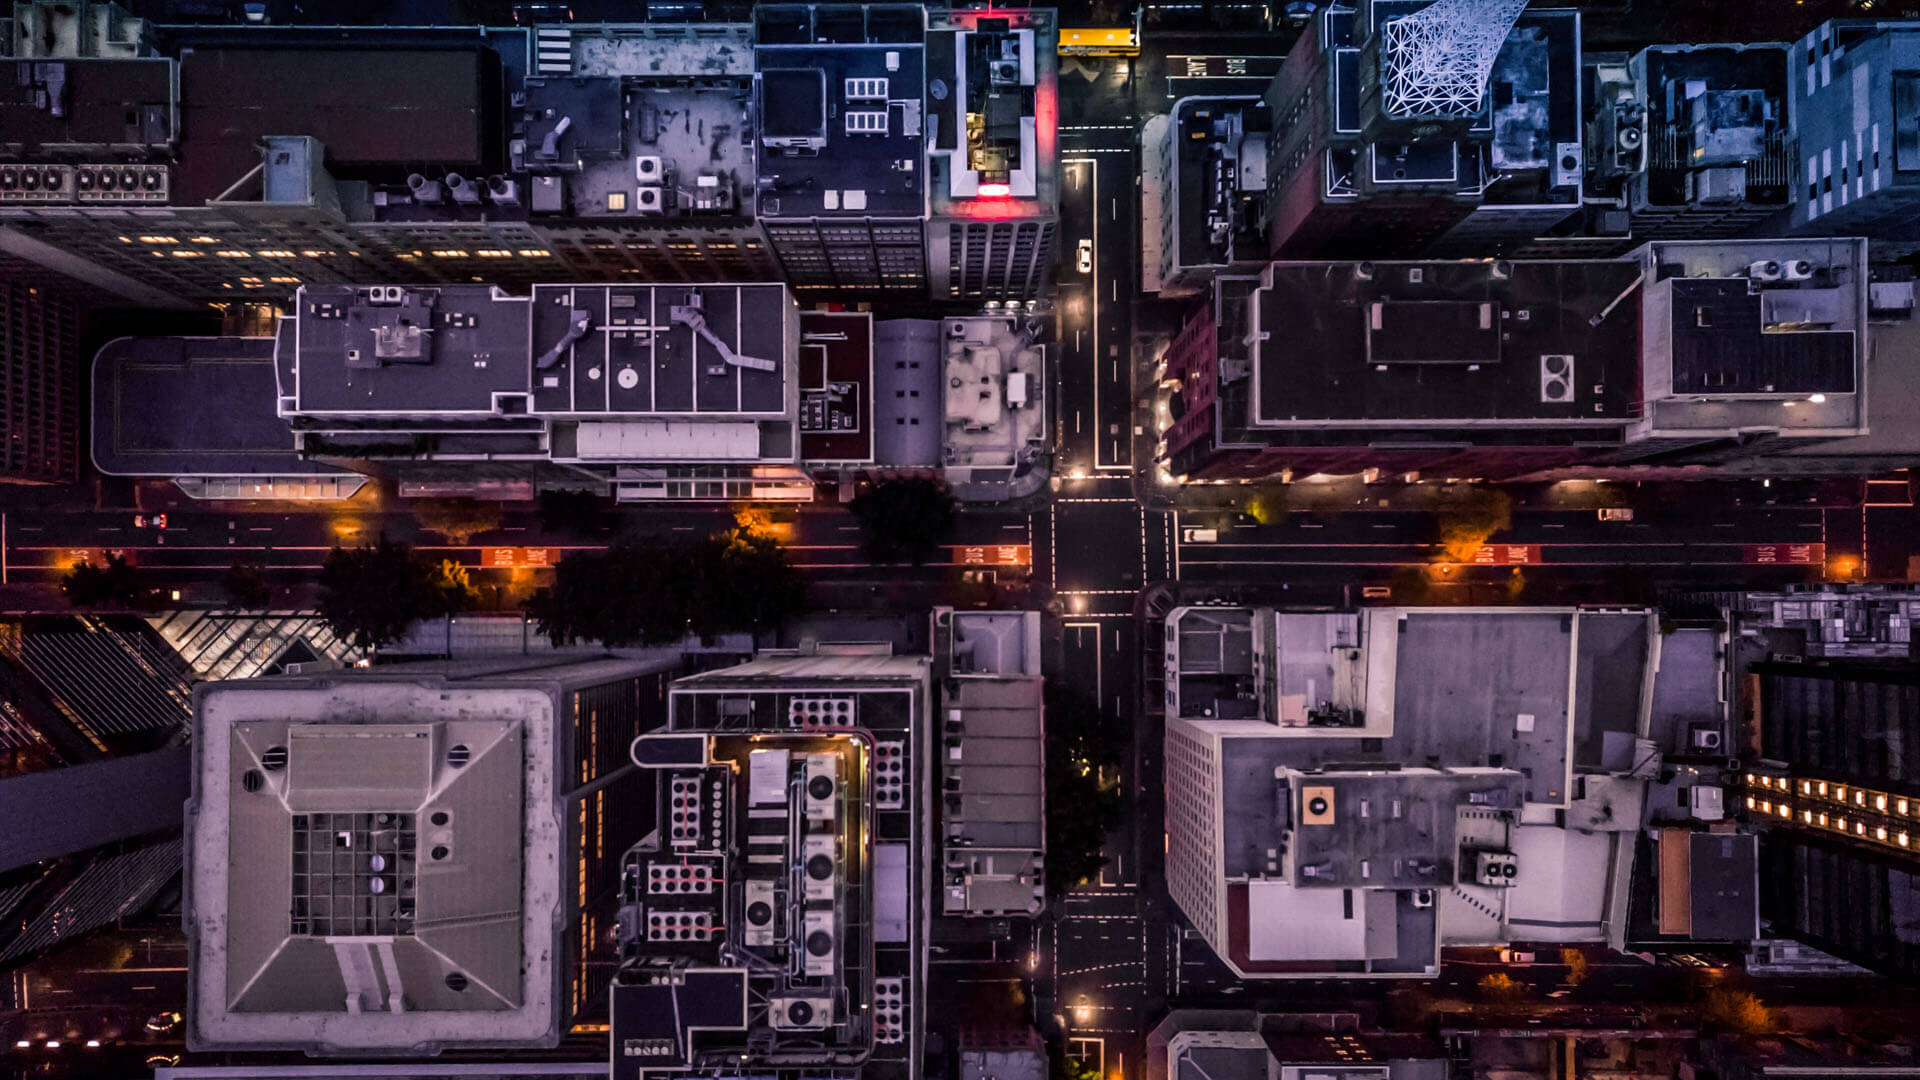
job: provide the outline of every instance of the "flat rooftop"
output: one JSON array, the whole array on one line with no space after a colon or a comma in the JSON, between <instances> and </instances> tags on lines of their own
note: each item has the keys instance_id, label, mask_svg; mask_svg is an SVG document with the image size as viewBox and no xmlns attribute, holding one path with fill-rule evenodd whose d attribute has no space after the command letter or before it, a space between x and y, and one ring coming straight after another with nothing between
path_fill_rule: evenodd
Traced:
<instances>
[{"instance_id":1,"label":"flat rooftop","mask_svg":"<svg viewBox=\"0 0 1920 1080\"><path fill-rule=\"evenodd\" d=\"M879 4L863 7L829 5L775 4L756 7L760 130L761 216L768 218L836 217L919 218L924 212L924 15L918 6Z\"/></svg>"},{"instance_id":2,"label":"flat rooftop","mask_svg":"<svg viewBox=\"0 0 1920 1080\"><path fill-rule=\"evenodd\" d=\"M1739 166L1745 178L1743 200L1749 204L1785 205L1791 201L1793 174L1779 167L1797 164L1786 160L1789 62L1789 46L1776 43L1748 44L1654 45L1633 56L1631 66L1646 106L1647 169L1634 186L1636 203L1646 206L1683 208L1689 205L1688 176L1698 167Z\"/></svg>"},{"instance_id":3,"label":"flat rooftop","mask_svg":"<svg viewBox=\"0 0 1920 1080\"><path fill-rule=\"evenodd\" d=\"M876 395L874 325L870 312L829 312L803 311L800 316L801 345L799 350L800 440L802 459L812 462L873 462L876 437Z\"/></svg>"},{"instance_id":4,"label":"flat rooftop","mask_svg":"<svg viewBox=\"0 0 1920 1080\"><path fill-rule=\"evenodd\" d=\"M299 458L291 429L275 410L274 338L175 338L119 339L104 346L94 359L91 433L93 460L102 473L115 476L250 475L286 476L341 473L337 469Z\"/></svg>"},{"instance_id":5,"label":"flat rooftop","mask_svg":"<svg viewBox=\"0 0 1920 1080\"><path fill-rule=\"evenodd\" d=\"M517 410L508 401L525 401L518 411L536 415L783 415L788 409L794 311L782 285L535 285L530 299L485 286L382 287L312 286L302 289L293 319L292 355L279 356L286 415L498 415Z\"/></svg>"},{"instance_id":6,"label":"flat rooftop","mask_svg":"<svg viewBox=\"0 0 1920 1080\"><path fill-rule=\"evenodd\" d=\"M1641 318L1638 303L1616 302L1636 288L1641 272L1633 263L1613 261L1513 262L1276 263L1269 266L1248 306L1252 328L1265 339L1256 341L1251 358L1254 380L1249 423L1256 428L1453 421L1483 425L1566 426L1618 423L1633 416L1638 390Z\"/></svg>"},{"instance_id":7,"label":"flat rooftop","mask_svg":"<svg viewBox=\"0 0 1920 1080\"><path fill-rule=\"evenodd\" d=\"M165 149L175 138L174 60L163 58L93 59L63 58L0 60L0 145L13 154L34 155L65 148L115 147Z\"/></svg>"},{"instance_id":8,"label":"flat rooftop","mask_svg":"<svg viewBox=\"0 0 1920 1080\"><path fill-rule=\"evenodd\" d=\"M173 182L173 202L199 205L226 192L260 162L259 140L274 135L306 135L320 139L335 176L348 177L368 166L404 171L426 164L473 169L497 160L504 146L499 115L500 58L485 46L365 48L313 45L287 49L203 43L184 53L180 67L183 135Z\"/></svg>"}]
</instances>

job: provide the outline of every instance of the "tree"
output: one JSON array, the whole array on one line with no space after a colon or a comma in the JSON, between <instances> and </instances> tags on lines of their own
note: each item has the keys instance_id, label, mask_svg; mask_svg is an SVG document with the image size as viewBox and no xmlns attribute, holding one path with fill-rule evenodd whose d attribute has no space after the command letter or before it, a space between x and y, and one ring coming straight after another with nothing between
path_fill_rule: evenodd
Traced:
<instances>
[{"instance_id":1,"label":"tree","mask_svg":"<svg viewBox=\"0 0 1920 1080\"><path fill-rule=\"evenodd\" d=\"M263 569L259 564L237 560L229 566L220 583L233 607L244 609L263 609L271 602L271 589L266 580Z\"/></svg>"},{"instance_id":2,"label":"tree","mask_svg":"<svg viewBox=\"0 0 1920 1080\"><path fill-rule=\"evenodd\" d=\"M462 498L418 500L413 507L415 517L422 527L441 533L449 543L462 547L476 534L497 529L503 520L503 513L498 503Z\"/></svg>"},{"instance_id":3,"label":"tree","mask_svg":"<svg viewBox=\"0 0 1920 1080\"><path fill-rule=\"evenodd\" d=\"M431 586L436 593L442 613L454 613L471 610L478 605L480 598L479 590L472 584L468 567L450 559L443 559L430 573Z\"/></svg>"},{"instance_id":4,"label":"tree","mask_svg":"<svg viewBox=\"0 0 1920 1080\"><path fill-rule=\"evenodd\" d=\"M69 603L76 607L150 607L153 601L151 590L145 587L133 565L117 552L107 552L99 565L85 559L76 563L62 579L62 589Z\"/></svg>"},{"instance_id":5,"label":"tree","mask_svg":"<svg viewBox=\"0 0 1920 1080\"><path fill-rule=\"evenodd\" d=\"M944 482L930 477L910 476L881 481L863 490L848 506L859 521L865 534L864 550L875 563L906 562L921 566L934 556L953 529L957 502Z\"/></svg>"},{"instance_id":6,"label":"tree","mask_svg":"<svg viewBox=\"0 0 1920 1080\"><path fill-rule=\"evenodd\" d=\"M608 531L610 520L604 500L593 492L582 490L544 490L538 496L538 512L541 528L547 532L568 533L583 536L598 536Z\"/></svg>"},{"instance_id":7,"label":"tree","mask_svg":"<svg viewBox=\"0 0 1920 1080\"><path fill-rule=\"evenodd\" d=\"M435 582L435 569L416 554L409 544L392 541L382 535L373 547L332 548L320 572L319 613L337 636L366 652L401 639L414 621L447 613L447 598Z\"/></svg>"},{"instance_id":8,"label":"tree","mask_svg":"<svg viewBox=\"0 0 1920 1080\"><path fill-rule=\"evenodd\" d=\"M1475 487L1454 498L1440 510L1441 547L1444 559L1451 562L1471 562L1475 555L1491 536L1511 527L1511 499L1506 493L1495 488Z\"/></svg>"},{"instance_id":9,"label":"tree","mask_svg":"<svg viewBox=\"0 0 1920 1080\"><path fill-rule=\"evenodd\" d=\"M1049 899L1058 898L1071 888L1097 875L1108 860L1104 850L1107 837L1122 821L1125 798L1118 781L1105 779L1109 772L1117 773L1128 743L1127 732L1095 702L1054 682L1045 687L1046 733L1045 747L1047 875Z\"/></svg>"},{"instance_id":10,"label":"tree","mask_svg":"<svg viewBox=\"0 0 1920 1080\"><path fill-rule=\"evenodd\" d=\"M1708 1021L1736 1033L1748 1035L1763 1035L1775 1033L1779 1028L1778 1018L1755 994L1728 989L1714 989L1707 994L1704 1013Z\"/></svg>"},{"instance_id":11,"label":"tree","mask_svg":"<svg viewBox=\"0 0 1920 1080\"><path fill-rule=\"evenodd\" d=\"M1578 986L1586 980L1590 973L1590 966L1586 952L1577 948L1562 948L1561 953L1562 962L1568 967L1567 983L1571 986Z\"/></svg>"},{"instance_id":12,"label":"tree","mask_svg":"<svg viewBox=\"0 0 1920 1080\"><path fill-rule=\"evenodd\" d=\"M1481 977L1476 984L1480 993L1489 1000L1503 1002L1517 1001L1526 995L1528 988L1526 984L1516 980L1504 972L1495 972Z\"/></svg>"},{"instance_id":13,"label":"tree","mask_svg":"<svg viewBox=\"0 0 1920 1080\"><path fill-rule=\"evenodd\" d=\"M691 633L706 637L728 632L758 632L771 629L805 611L804 585L783 549L772 537L744 523L692 543L619 544L605 550L572 552L557 565L553 583L532 597L527 607L539 630L557 645L586 641L613 646L672 643Z\"/></svg>"}]
</instances>

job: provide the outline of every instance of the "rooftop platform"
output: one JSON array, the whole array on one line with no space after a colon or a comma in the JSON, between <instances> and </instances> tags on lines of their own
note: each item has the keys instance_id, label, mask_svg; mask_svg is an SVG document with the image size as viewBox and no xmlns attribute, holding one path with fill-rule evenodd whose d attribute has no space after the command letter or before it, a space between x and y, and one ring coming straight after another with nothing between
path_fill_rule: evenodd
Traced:
<instances>
[{"instance_id":1,"label":"rooftop platform","mask_svg":"<svg viewBox=\"0 0 1920 1080\"><path fill-rule=\"evenodd\" d=\"M1554 427L1619 424L1633 415L1639 373L1640 315L1638 304L1619 301L1637 287L1641 271L1631 263L1594 261L1272 263L1264 272L1249 305L1251 330L1258 336L1251 359L1253 386L1249 423L1256 428L1420 425L1443 421L1469 425Z\"/></svg>"},{"instance_id":2,"label":"rooftop platform","mask_svg":"<svg viewBox=\"0 0 1920 1080\"><path fill-rule=\"evenodd\" d=\"M91 436L94 465L104 474L116 476L285 476L341 474L340 470L302 459L296 454L293 433L277 413L273 338L122 338L107 345L94 357Z\"/></svg>"}]
</instances>

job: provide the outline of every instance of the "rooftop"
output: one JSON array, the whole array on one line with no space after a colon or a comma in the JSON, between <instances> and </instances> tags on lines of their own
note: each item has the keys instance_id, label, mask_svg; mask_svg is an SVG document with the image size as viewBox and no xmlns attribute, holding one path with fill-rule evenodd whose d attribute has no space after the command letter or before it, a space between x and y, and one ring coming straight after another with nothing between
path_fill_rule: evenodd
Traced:
<instances>
[{"instance_id":1,"label":"rooftop","mask_svg":"<svg viewBox=\"0 0 1920 1080\"><path fill-rule=\"evenodd\" d=\"M1785 206L1792 198L1788 101L1788 47L1784 43L1656 45L1635 54L1630 65L1645 109L1646 168L1631 184L1635 209L1682 208L1698 202L1728 201ZM1702 186L1702 170L1723 170L1732 186L1709 194Z\"/></svg>"},{"instance_id":2,"label":"rooftop","mask_svg":"<svg viewBox=\"0 0 1920 1080\"><path fill-rule=\"evenodd\" d=\"M74 151L166 151L177 139L178 107L174 83L176 67L172 59L73 59L0 60L0 148L11 154ZM19 188L0 188L0 201L6 201Z\"/></svg>"},{"instance_id":3,"label":"rooftop","mask_svg":"<svg viewBox=\"0 0 1920 1080\"><path fill-rule=\"evenodd\" d=\"M1175 257L1179 266L1227 266L1243 260L1263 258L1267 249L1262 216L1267 194L1267 146L1272 125L1270 106L1261 98L1193 97L1173 104L1169 126L1168 197L1174 199Z\"/></svg>"},{"instance_id":4,"label":"rooftop","mask_svg":"<svg viewBox=\"0 0 1920 1080\"><path fill-rule=\"evenodd\" d=\"M916 4L844 5L772 4L755 7L758 39L755 50L760 117L761 215L767 219L846 216L920 218L926 209L923 175L924 14Z\"/></svg>"},{"instance_id":5,"label":"rooftop","mask_svg":"<svg viewBox=\"0 0 1920 1080\"><path fill-rule=\"evenodd\" d=\"M872 313L802 311L800 318L801 337L799 367L801 457L810 462L867 462L875 460L877 416L874 328Z\"/></svg>"},{"instance_id":6,"label":"rooftop","mask_svg":"<svg viewBox=\"0 0 1920 1080\"><path fill-rule=\"evenodd\" d=\"M198 695L195 795L189 807L189 929L193 958L191 1038L197 1047L433 1052L444 1046L551 1046L558 1039L561 881L552 872L562 860L555 813L556 693L530 685L474 686L397 672L387 676L257 680L205 685Z\"/></svg>"},{"instance_id":7,"label":"rooftop","mask_svg":"<svg viewBox=\"0 0 1920 1080\"><path fill-rule=\"evenodd\" d=\"M593 415L781 416L790 413L789 358L793 350L793 310L781 285L536 285L530 299L485 286L396 287L309 286L300 291L290 355L280 355L284 415Z\"/></svg>"},{"instance_id":8,"label":"rooftop","mask_svg":"<svg viewBox=\"0 0 1920 1080\"><path fill-rule=\"evenodd\" d=\"M336 469L302 459L295 451L293 433L277 414L273 338L196 338L120 339L105 345L94 359L91 434L94 465L107 475L179 476L184 475L277 476L339 473Z\"/></svg>"},{"instance_id":9,"label":"rooftop","mask_svg":"<svg viewBox=\"0 0 1920 1080\"><path fill-rule=\"evenodd\" d=\"M1044 347L1013 317L950 318L941 322L944 378L945 462L951 482L1004 482L1029 470L1044 447L1046 427Z\"/></svg>"},{"instance_id":10,"label":"rooftop","mask_svg":"<svg viewBox=\"0 0 1920 1080\"><path fill-rule=\"evenodd\" d=\"M1640 313L1637 304L1615 302L1638 286L1639 268L1627 262L1478 262L1272 263L1247 308L1255 343L1251 359L1253 382L1248 422L1255 428L1407 425L1445 421L1457 424L1563 427L1618 424L1633 415L1639 369Z\"/></svg>"},{"instance_id":11,"label":"rooftop","mask_svg":"<svg viewBox=\"0 0 1920 1080\"><path fill-rule=\"evenodd\" d=\"M933 10L928 15L925 94L928 112L927 161L934 213L964 216L1000 217L1054 213L1058 198L1057 126L1058 104L1056 32L1051 8L1005 8L991 11Z\"/></svg>"}]
</instances>

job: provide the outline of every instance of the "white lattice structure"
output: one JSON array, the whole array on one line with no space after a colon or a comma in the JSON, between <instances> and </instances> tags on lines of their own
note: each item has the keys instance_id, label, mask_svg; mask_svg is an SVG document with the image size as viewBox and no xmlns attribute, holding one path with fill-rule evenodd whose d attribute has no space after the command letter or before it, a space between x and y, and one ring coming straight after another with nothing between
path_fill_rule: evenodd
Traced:
<instances>
[{"instance_id":1,"label":"white lattice structure","mask_svg":"<svg viewBox=\"0 0 1920 1080\"><path fill-rule=\"evenodd\" d=\"M1380 56L1384 83L1384 112L1395 117L1468 117L1480 110L1494 60L1527 0L1439 0L1418 12L1385 24Z\"/></svg>"}]
</instances>

